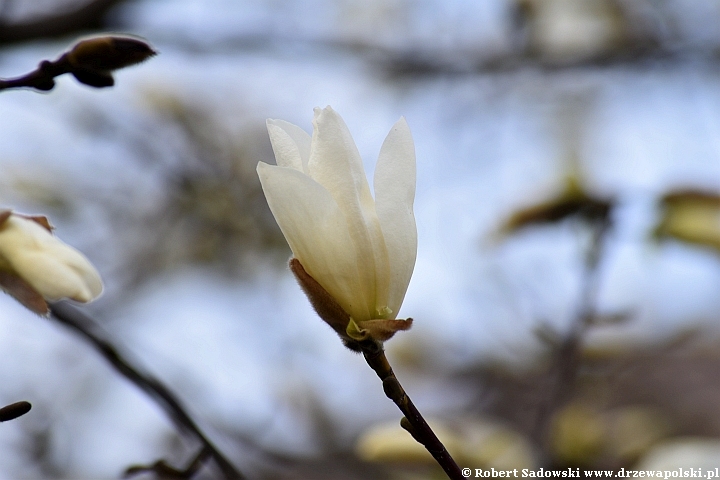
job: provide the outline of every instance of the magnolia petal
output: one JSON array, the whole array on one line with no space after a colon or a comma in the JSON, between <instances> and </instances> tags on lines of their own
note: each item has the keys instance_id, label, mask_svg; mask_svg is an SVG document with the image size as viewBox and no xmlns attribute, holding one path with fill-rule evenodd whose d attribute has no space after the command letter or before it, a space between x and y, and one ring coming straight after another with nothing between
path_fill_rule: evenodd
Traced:
<instances>
[{"instance_id":1,"label":"magnolia petal","mask_svg":"<svg viewBox=\"0 0 720 480\"><path fill-rule=\"evenodd\" d=\"M382 145L374 175L375 205L387 249L390 266L389 307L393 312L393 318L397 315L404 298L414 268L417 251L417 232L413 209L416 180L416 163L413 139L405 118L401 118L392 128Z\"/></svg>"},{"instance_id":2,"label":"magnolia petal","mask_svg":"<svg viewBox=\"0 0 720 480\"><path fill-rule=\"evenodd\" d=\"M330 194L323 186L297 170L269 165L261 162L257 169L264 192L270 208L295 257L299 260L309 275L318 281L343 308L347 313L357 318L370 318L368 303L358 270L357 257L346 219Z\"/></svg>"},{"instance_id":3,"label":"magnolia petal","mask_svg":"<svg viewBox=\"0 0 720 480\"><path fill-rule=\"evenodd\" d=\"M64 298L69 298L81 302L86 303L97 297L102 292L102 286L98 277L87 270L90 265L83 257L72 258L74 265L67 264L69 258L59 260L51 255L39 252L28 252L17 256L14 260L15 269L39 292L50 302ZM69 254L65 257L75 257ZM80 253L74 252L77 256Z\"/></svg>"},{"instance_id":4,"label":"magnolia petal","mask_svg":"<svg viewBox=\"0 0 720 480\"><path fill-rule=\"evenodd\" d=\"M299 127L293 124L282 120L268 119L266 122L269 135L278 166L289 167L307 173L307 165L309 160L311 139L309 134Z\"/></svg>"},{"instance_id":5,"label":"magnolia petal","mask_svg":"<svg viewBox=\"0 0 720 480\"><path fill-rule=\"evenodd\" d=\"M89 261L81 253L57 239L41 225L33 220L12 215L5 223L0 235L0 254L16 273L45 298L51 301L68 298L82 302L88 302L99 296L102 291L102 282L98 273Z\"/></svg>"},{"instance_id":6,"label":"magnolia petal","mask_svg":"<svg viewBox=\"0 0 720 480\"><path fill-rule=\"evenodd\" d=\"M356 248L360 284L365 291L364 295L369 301L368 308L373 319L387 304L387 297L390 270L387 251L360 155L348 127L340 116L330 106L323 109L315 108L314 127L308 169L311 177L325 188L332 196L347 220L350 236Z\"/></svg>"}]
</instances>

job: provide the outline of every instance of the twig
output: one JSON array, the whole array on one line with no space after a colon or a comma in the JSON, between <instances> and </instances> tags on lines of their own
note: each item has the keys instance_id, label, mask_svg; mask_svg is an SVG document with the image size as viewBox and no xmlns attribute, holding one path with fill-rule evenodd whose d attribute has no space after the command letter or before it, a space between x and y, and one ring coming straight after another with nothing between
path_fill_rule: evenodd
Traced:
<instances>
[{"instance_id":1,"label":"twig","mask_svg":"<svg viewBox=\"0 0 720 480\"><path fill-rule=\"evenodd\" d=\"M455 461L435 434L410 399L397 379L388 361L381 344L374 343L368 344L361 344L362 352L366 361L382 381L385 394L395 403L404 415L400 425L411 434L416 441L423 445L443 469L451 480L460 480L465 478Z\"/></svg>"},{"instance_id":2,"label":"twig","mask_svg":"<svg viewBox=\"0 0 720 480\"><path fill-rule=\"evenodd\" d=\"M54 78L71 71L70 65L63 56L55 61L44 60L38 65L37 69L25 75L10 79L0 79L0 90L16 88L34 88L38 90L45 91L51 90L55 85Z\"/></svg>"},{"instance_id":3,"label":"twig","mask_svg":"<svg viewBox=\"0 0 720 480\"><path fill-rule=\"evenodd\" d=\"M236 468L214 445L205 435L190 416L175 395L163 384L158 380L131 363L128 359L124 358L105 337L106 335L93 319L68 303L58 302L50 305L50 313L52 318L69 327L85 339L122 375L142 390L158 403L181 430L192 434L215 461L227 480L240 480L245 478Z\"/></svg>"},{"instance_id":4,"label":"twig","mask_svg":"<svg viewBox=\"0 0 720 480\"><path fill-rule=\"evenodd\" d=\"M194 458L190 462L187 467L181 470L168 465L164 460L160 460L149 466L134 466L127 468L123 477L127 478L144 473L154 472L159 478L166 479L190 479L197 473L211 453L207 448L202 448Z\"/></svg>"}]
</instances>

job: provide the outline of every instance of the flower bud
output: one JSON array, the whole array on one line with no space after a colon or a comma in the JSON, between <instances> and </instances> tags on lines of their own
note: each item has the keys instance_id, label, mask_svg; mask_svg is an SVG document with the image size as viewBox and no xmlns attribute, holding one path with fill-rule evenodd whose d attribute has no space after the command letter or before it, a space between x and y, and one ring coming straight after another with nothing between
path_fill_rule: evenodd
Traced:
<instances>
[{"instance_id":1,"label":"flower bud","mask_svg":"<svg viewBox=\"0 0 720 480\"><path fill-rule=\"evenodd\" d=\"M99 88L110 87L114 85L114 77L109 73L101 71L83 70L77 69L72 71L73 76L81 83L92 87Z\"/></svg>"},{"instance_id":2,"label":"flower bud","mask_svg":"<svg viewBox=\"0 0 720 480\"><path fill-rule=\"evenodd\" d=\"M79 42L68 52L63 56L69 65L69 70L78 81L86 85L98 88L108 87L114 85L112 71L142 62L157 53L147 43L137 38L121 36L102 36L85 39Z\"/></svg>"},{"instance_id":3,"label":"flower bud","mask_svg":"<svg viewBox=\"0 0 720 480\"><path fill-rule=\"evenodd\" d=\"M82 40L73 46L67 54L67 59L72 66L85 70L108 72L140 63L157 54L149 44L138 38L122 36L100 36Z\"/></svg>"},{"instance_id":4,"label":"flower bud","mask_svg":"<svg viewBox=\"0 0 720 480\"><path fill-rule=\"evenodd\" d=\"M65 244L52 235L52 229L46 217L21 215L5 210L0 212L0 287L34 313L45 314L49 311L46 301L54 301L63 298L68 298L85 303L91 301L102 292L102 282L98 273L89 261L80 252Z\"/></svg>"},{"instance_id":5,"label":"flower bud","mask_svg":"<svg viewBox=\"0 0 720 480\"><path fill-rule=\"evenodd\" d=\"M315 109L314 132L312 137L296 126L280 120L268 120L268 130L278 166L259 163L257 170L270 208L293 252L291 269L319 315L339 334L349 348L357 349L359 341L383 342L399 330L407 330L413 321L396 319L410 280L416 259L417 235L413 211L416 172L414 143L406 121L401 118L393 127L383 143L375 170L374 199L371 194L361 158L346 124L332 108Z\"/></svg>"}]
</instances>

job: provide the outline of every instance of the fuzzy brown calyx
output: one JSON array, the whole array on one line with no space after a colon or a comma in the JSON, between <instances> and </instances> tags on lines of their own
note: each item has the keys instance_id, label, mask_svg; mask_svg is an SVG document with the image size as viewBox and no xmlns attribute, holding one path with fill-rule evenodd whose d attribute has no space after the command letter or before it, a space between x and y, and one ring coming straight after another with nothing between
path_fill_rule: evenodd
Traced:
<instances>
[{"instance_id":1,"label":"fuzzy brown calyx","mask_svg":"<svg viewBox=\"0 0 720 480\"><path fill-rule=\"evenodd\" d=\"M0 289L14 298L21 304L33 312L40 315L47 315L50 311L47 303L41 294L26 281L16 274L4 270L0 270Z\"/></svg>"},{"instance_id":2,"label":"fuzzy brown calyx","mask_svg":"<svg viewBox=\"0 0 720 480\"><path fill-rule=\"evenodd\" d=\"M299 284L319 317L324 321L344 340L348 339L346 332L347 327L350 320L350 316L337 302L313 277L308 274L298 259L292 257L289 263L290 269L295 276Z\"/></svg>"},{"instance_id":3,"label":"fuzzy brown calyx","mask_svg":"<svg viewBox=\"0 0 720 480\"><path fill-rule=\"evenodd\" d=\"M377 347L390 338L399 330L408 330L412 325L412 319L403 320L389 319L375 319L355 321L324 288L313 277L308 274L298 259L291 258L289 266L317 314L324 321L337 333L348 348L354 351L360 351L367 347Z\"/></svg>"},{"instance_id":4,"label":"fuzzy brown calyx","mask_svg":"<svg viewBox=\"0 0 720 480\"><path fill-rule=\"evenodd\" d=\"M355 322L351 317L346 333L353 339L361 342L370 339L383 342L390 339L396 332L408 330L412 327L413 318L403 319L374 319Z\"/></svg>"}]
</instances>

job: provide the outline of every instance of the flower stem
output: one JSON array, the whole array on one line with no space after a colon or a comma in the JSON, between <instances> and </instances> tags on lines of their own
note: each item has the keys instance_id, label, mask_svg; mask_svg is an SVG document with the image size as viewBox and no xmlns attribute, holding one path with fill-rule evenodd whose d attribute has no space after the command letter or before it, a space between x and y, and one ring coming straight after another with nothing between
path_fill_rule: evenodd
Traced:
<instances>
[{"instance_id":1,"label":"flower stem","mask_svg":"<svg viewBox=\"0 0 720 480\"><path fill-rule=\"evenodd\" d=\"M395 403L404 415L400 425L411 434L416 441L423 445L443 469L450 479L457 480L465 478L455 461L435 434L415 406L397 379L388 361L383 348L374 343L371 345L362 344L362 353L367 363L376 373L383 383L383 388L387 397Z\"/></svg>"}]
</instances>

